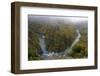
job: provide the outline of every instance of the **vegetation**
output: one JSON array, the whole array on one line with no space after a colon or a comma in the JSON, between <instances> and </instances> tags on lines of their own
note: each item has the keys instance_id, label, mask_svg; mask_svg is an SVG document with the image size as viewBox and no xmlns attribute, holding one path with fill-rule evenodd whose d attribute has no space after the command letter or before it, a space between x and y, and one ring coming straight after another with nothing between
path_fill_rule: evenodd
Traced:
<instances>
[{"instance_id":1,"label":"vegetation","mask_svg":"<svg viewBox=\"0 0 100 76\"><path fill-rule=\"evenodd\" d=\"M72 53L70 55L74 58L86 58L88 55L88 43L87 45L88 40L86 39L88 39L87 32L87 27L82 27L78 30L80 30L81 36L80 40L72 49ZM84 24L84 26L85 26L85 25Z\"/></svg>"},{"instance_id":2,"label":"vegetation","mask_svg":"<svg viewBox=\"0 0 100 76\"><path fill-rule=\"evenodd\" d=\"M38 38L39 34L43 34L45 35L46 43L46 48L48 52L53 52L58 53L63 52L72 45L73 42L77 36L76 29L80 29L79 30L81 34L81 37L78 43L72 48L72 52L69 55L73 58L83 58L87 57L88 52L87 47L87 26L81 25L83 26L79 25L82 27L76 26L74 24L70 23L64 23L64 22L60 20L60 22L59 20L56 24L50 23L52 24L48 23L41 23L33 21L28 23L29 27L28 25L28 59L31 60L40 60L42 59L41 54L43 53L41 48L39 44L39 40Z\"/></svg>"}]
</instances>

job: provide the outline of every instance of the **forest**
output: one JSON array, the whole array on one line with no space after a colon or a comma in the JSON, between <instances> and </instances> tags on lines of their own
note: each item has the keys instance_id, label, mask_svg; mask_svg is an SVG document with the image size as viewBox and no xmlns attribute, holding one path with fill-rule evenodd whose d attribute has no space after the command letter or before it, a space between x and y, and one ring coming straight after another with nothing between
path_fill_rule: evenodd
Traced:
<instances>
[{"instance_id":1,"label":"forest","mask_svg":"<svg viewBox=\"0 0 100 76\"><path fill-rule=\"evenodd\" d=\"M29 15L28 20L28 60L44 60L48 59L46 60L53 59L67 59L71 58L69 59L80 58L87 58L88 56L88 35L87 18L86 20L82 20L78 22L74 22L69 19L71 18L61 17L43 16L39 16ZM80 35L78 38L78 34ZM78 32L75 31L78 30Z\"/></svg>"}]
</instances>

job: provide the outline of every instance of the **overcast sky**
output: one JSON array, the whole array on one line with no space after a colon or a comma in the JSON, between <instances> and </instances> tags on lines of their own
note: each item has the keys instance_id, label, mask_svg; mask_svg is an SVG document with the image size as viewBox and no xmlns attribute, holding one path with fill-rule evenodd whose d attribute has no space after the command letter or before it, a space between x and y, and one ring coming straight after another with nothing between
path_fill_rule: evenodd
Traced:
<instances>
[{"instance_id":1,"label":"overcast sky","mask_svg":"<svg viewBox=\"0 0 100 76\"><path fill-rule=\"evenodd\" d=\"M41 22L45 23L49 23L53 24L51 23L56 24L60 21L64 22L65 23L70 23L70 22L74 24L75 23L83 22L87 22L88 20L88 18L86 17L79 17L65 16L49 16L35 15L28 15L28 17L29 21L34 22L38 22L42 23Z\"/></svg>"}]
</instances>

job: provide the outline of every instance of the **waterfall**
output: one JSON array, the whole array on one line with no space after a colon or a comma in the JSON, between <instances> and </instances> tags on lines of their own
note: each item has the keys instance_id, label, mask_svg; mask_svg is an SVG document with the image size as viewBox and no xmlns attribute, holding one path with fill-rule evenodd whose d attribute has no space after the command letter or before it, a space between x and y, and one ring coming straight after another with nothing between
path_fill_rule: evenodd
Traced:
<instances>
[{"instance_id":1,"label":"waterfall","mask_svg":"<svg viewBox=\"0 0 100 76\"><path fill-rule=\"evenodd\" d=\"M80 30L76 30L77 36L70 47L66 49L64 53L61 53L57 54L59 53L49 52L47 51L45 42L46 40L45 39L45 35L41 33L38 33L39 42L40 48L41 46L41 51L43 52L42 57L45 59L49 59L60 58L64 57L62 58L70 58L72 57L66 55L71 52L73 47L79 40L81 36L80 32L78 31Z\"/></svg>"},{"instance_id":2,"label":"waterfall","mask_svg":"<svg viewBox=\"0 0 100 76\"><path fill-rule=\"evenodd\" d=\"M45 35L41 33L38 33L39 43L41 50L43 53L41 56L42 58L47 59L55 59L53 58L58 57L58 54L53 52L49 52L47 51L45 42L46 40L45 39Z\"/></svg>"},{"instance_id":3,"label":"waterfall","mask_svg":"<svg viewBox=\"0 0 100 76\"><path fill-rule=\"evenodd\" d=\"M78 31L80 30L76 30L77 36L73 43L72 42L71 48L72 50L72 48L79 40L81 36L80 32Z\"/></svg>"},{"instance_id":4,"label":"waterfall","mask_svg":"<svg viewBox=\"0 0 100 76\"><path fill-rule=\"evenodd\" d=\"M43 55L49 54L48 53L48 51L46 49L45 38L44 34L40 34L39 37L39 44L43 53Z\"/></svg>"},{"instance_id":5,"label":"waterfall","mask_svg":"<svg viewBox=\"0 0 100 76\"><path fill-rule=\"evenodd\" d=\"M70 53L71 52L72 52L73 45L74 47L80 39L81 35L78 29L76 30L77 36L70 47L65 50L64 55L64 56L68 56L66 55Z\"/></svg>"}]
</instances>

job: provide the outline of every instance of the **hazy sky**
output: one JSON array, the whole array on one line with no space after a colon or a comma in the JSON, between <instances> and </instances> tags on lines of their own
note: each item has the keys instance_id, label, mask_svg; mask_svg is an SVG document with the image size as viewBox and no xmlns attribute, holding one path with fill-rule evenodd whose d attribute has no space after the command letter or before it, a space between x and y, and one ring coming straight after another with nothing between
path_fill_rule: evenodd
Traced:
<instances>
[{"instance_id":1,"label":"hazy sky","mask_svg":"<svg viewBox=\"0 0 100 76\"><path fill-rule=\"evenodd\" d=\"M86 17L78 17L64 16L49 16L35 15L28 15L28 17L29 21L36 22L50 23L54 23L57 24L57 22L61 21L65 23L71 23L69 22L74 23L83 22L87 22L88 20L88 18Z\"/></svg>"}]
</instances>

